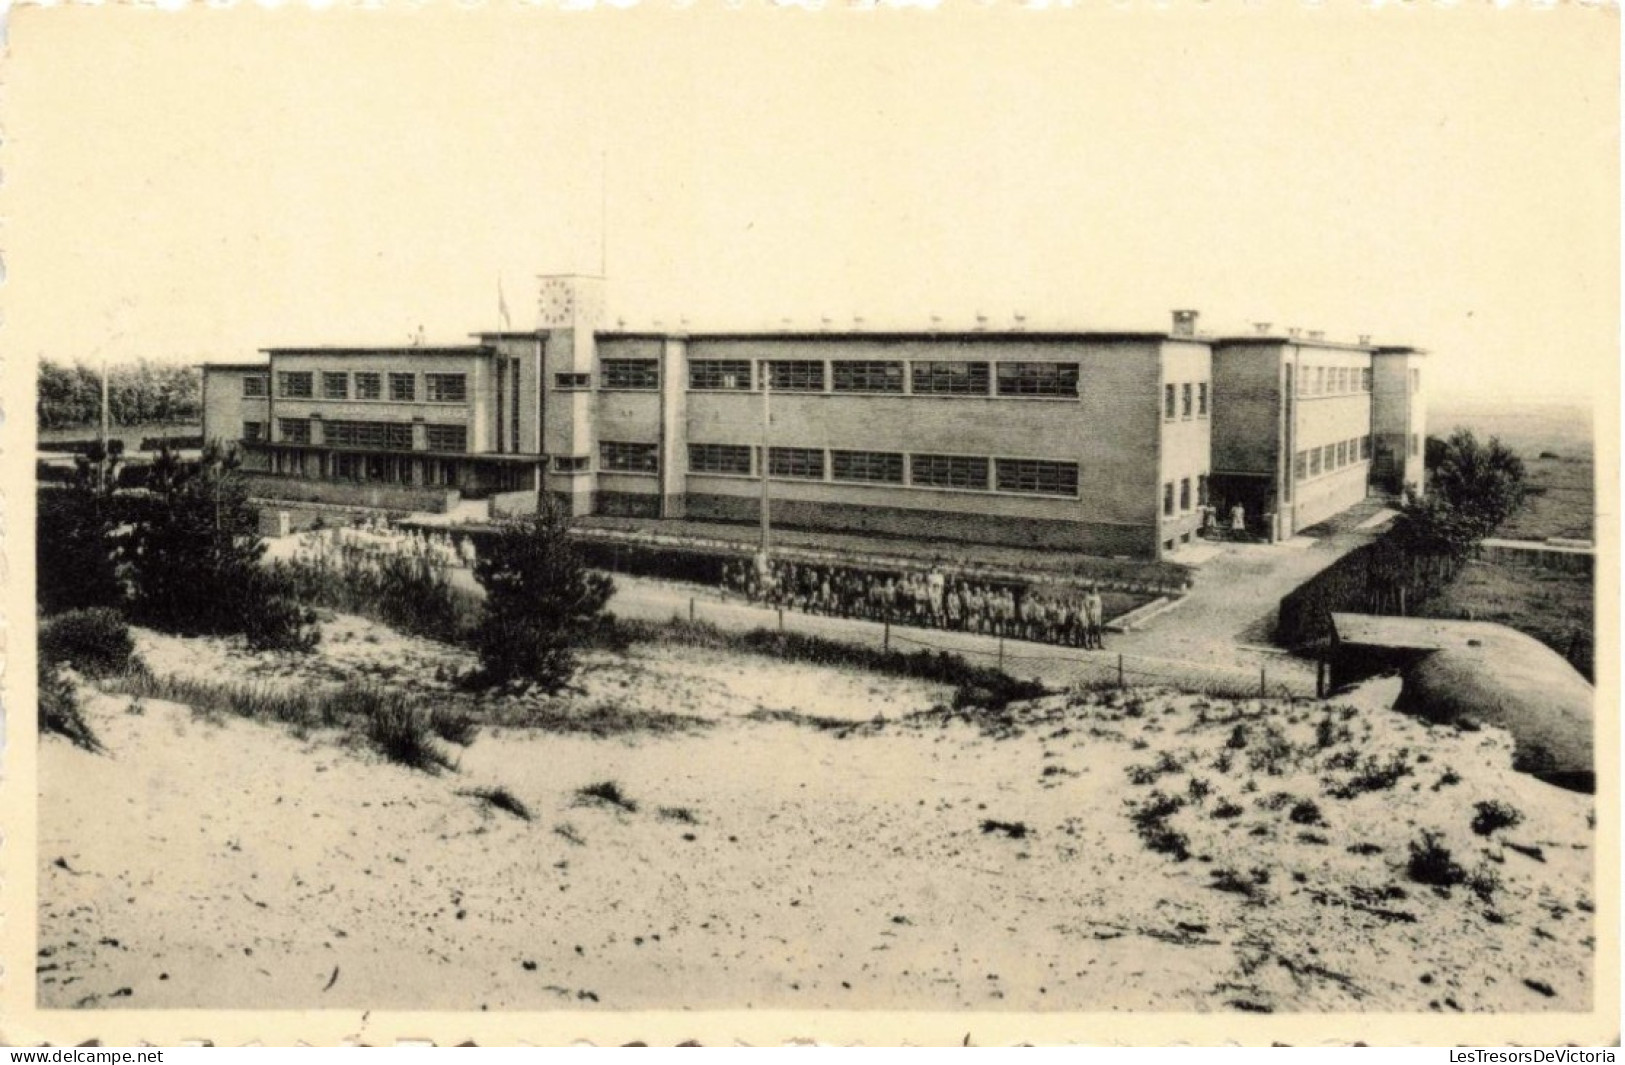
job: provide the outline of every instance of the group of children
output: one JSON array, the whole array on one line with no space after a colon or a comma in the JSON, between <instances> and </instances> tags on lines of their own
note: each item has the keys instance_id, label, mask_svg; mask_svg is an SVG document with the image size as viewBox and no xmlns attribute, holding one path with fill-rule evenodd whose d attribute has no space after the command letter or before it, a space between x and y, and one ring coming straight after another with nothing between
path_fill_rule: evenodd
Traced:
<instances>
[{"instance_id":1,"label":"group of children","mask_svg":"<svg viewBox=\"0 0 1625 1065\"><path fill-rule=\"evenodd\" d=\"M1097 587L1092 585L1081 595L1044 592L1025 586L974 581L946 573L936 565L927 571L877 572L842 566L772 559L759 552L752 560L728 563L724 571L724 587L755 602L813 613L963 631L1084 648L1103 648L1104 605Z\"/></svg>"}]
</instances>

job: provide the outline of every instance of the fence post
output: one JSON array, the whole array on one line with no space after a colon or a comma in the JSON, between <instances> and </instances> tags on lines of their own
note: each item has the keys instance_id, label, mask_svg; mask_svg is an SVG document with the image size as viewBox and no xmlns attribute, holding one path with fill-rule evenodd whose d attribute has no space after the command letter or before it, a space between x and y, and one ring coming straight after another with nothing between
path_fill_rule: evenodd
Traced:
<instances>
[{"instance_id":1,"label":"fence post","mask_svg":"<svg viewBox=\"0 0 1625 1065\"><path fill-rule=\"evenodd\" d=\"M889 639L889 619L883 622L883 649L889 651L890 640Z\"/></svg>"},{"instance_id":2,"label":"fence post","mask_svg":"<svg viewBox=\"0 0 1625 1065\"><path fill-rule=\"evenodd\" d=\"M1118 686L1120 689L1125 687L1124 656L1120 652L1117 657L1117 674Z\"/></svg>"},{"instance_id":3,"label":"fence post","mask_svg":"<svg viewBox=\"0 0 1625 1065\"><path fill-rule=\"evenodd\" d=\"M1260 675L1259 696L1261 700L1267 697L1267 688L1266 667L1261 665L1260 670Z\"/></svg>"},{"instance_id":4,"label":"fence post","mask_svg":"<svg viewBox=\"0 0 1625 1065\"><path fill-rule=\"evenodd\" d=\"M1317 659L1316 664L1316 697L1319 699L1325 699L1325 670L1326 664L1323 652Z\"/></svg>"},{"instance_id":5,"label":"fence post","mask_svg":"<svg viewBox=\"0 0 1625 1065\"><path fill-rule=\"evenodd\" d=\"M998 668L1001 672L1004 667L1004 638L1001 632L998 637Z\"/></svg>"},{"instance_id":6,"label":"fence post","mask_svg":"<svg viewBox=\"0 0 1625 1065\"><path fill-rule=\"evenodd\" d=\"M778 607L777 612L778 628L781 633L784 631L784 612L782 607Z\"/></svg>"},{"instance_id":7,"label":"fence post","mask_svg":"<svg viewBox=\"0 0 1625 1065\"><path fill-rule=\"evenodd\" d=\"M689 620L691 623L695 621L696 611L695 597L690 597L689 606Z\"/></svg>"}]
</instances>

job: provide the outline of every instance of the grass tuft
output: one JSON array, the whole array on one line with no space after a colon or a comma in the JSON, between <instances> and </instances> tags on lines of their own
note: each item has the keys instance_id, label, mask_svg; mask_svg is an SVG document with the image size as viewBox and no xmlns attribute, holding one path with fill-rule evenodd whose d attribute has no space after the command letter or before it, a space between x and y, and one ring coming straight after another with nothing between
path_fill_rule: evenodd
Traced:
<instances>
[{"instance_id":1,"label":"grass tuft","mask_svg":"<svg viewBox=\"0 0 1625 1065\"><path fill-rule=\"evenodd\" d=\"M636 812L638 804L624 793L619 784L614 781L602 781L579 788L576 792L578 804L613 806L629 813Z\"/></svg>"},{"instance_id":2,"label":"grass tuft","mask_svg":"<svg viewBox=\"0 0 1625 1065\"><path fill-rule=\"evenodd\" d=\"M506 812L527 822L533 819L532 813L526 804L503 786L487 788L477 788L464 793L482 802L487 805Z\"/></svg>"}]
</instances>

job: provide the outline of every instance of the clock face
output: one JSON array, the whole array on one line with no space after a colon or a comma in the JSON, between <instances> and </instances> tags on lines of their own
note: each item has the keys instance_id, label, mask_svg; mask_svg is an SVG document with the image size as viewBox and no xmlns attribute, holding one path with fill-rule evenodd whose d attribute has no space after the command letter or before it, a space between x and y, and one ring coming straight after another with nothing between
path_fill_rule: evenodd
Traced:
<instances>
[{"instance_id":1,"label":"clock face","mask_svg":"<svg viewBox=\"0 0 1625 1065\"><path fill-rule=\"evenodd\" d=\"M539 297L540 324L544 327L568 325L572 319L574 307L574 296L571 286L565 281L558 279L549 279L542 282Z\"/></svg>"}]
</instances>

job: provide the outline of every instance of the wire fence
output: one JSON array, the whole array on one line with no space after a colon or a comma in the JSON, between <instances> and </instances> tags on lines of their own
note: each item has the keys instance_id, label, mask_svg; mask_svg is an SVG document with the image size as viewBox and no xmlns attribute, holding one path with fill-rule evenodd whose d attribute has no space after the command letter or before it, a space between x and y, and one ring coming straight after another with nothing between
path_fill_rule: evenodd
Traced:
<instances>
[{"instance_id":1,"label":"wire fence","mask_svg":"<svg viewBox=\"0 0 1625 1065\"><path fill-rule=\"evenodd\" d=\"M927 651L958 656L975 665L993 667L1018 679L1032 679L1053 689L1157 687L1224 698L1317 699L1324 687L1319 667L1286 658L1252 668L1158 658L1136 654L1032 643L991 635L896 626L889 623L808 614L736 600L689 596L667 604L665 614L736 631L761 628L903 652ZM611 608L622 613L626 604L616 603Z\"/></svg>"}]
</instances>

